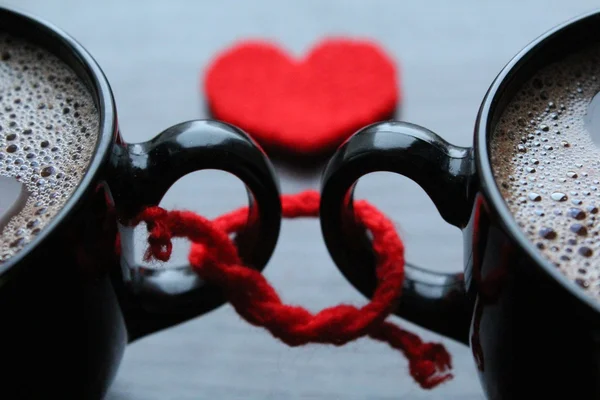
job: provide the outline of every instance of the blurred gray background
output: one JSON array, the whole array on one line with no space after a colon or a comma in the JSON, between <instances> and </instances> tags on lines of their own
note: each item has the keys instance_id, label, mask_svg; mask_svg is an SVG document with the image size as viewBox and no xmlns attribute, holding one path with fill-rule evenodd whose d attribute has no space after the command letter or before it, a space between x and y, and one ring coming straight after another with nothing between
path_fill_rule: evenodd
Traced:
<instances>
[{"instance_id":1,"label":"blurred gray background","mask_svg":"<svg viewBox=\"0 0 600 400\"><path fill-rule=\"evenodd\" d=\"M216 53L242 37L274 39L298 56L325 35L347 35L375 39L398 61L404 98L399 108L401 119L426 126L457 145L469 146L478 105L492 80L508 60L527 43L556 24L593 9L598 3L591 0L550 1L546 0L488 1L305 0L296 2L281 0L232 1L181 0L109 1L12 0L3 2L47 19L70 33L92 53L108 77L116 98L122 132L128 142L144 141L179 121L206 117L200 84L203 70ZM249 326L227 305L207 315L150 336L130 345L107 400L276 399L405 399L474 400L483 398L468 348L396 318L392 319L431 340L442 341L454 357L456 379L432 391L421 390L409 377L405 358L385 345L365 338L340 348L317 345L289 349L261 329ZM313 311L342 302L364 305L365 299L345 281L328 256L317 220L284 221L278 246L264 273L287 301L307 306ZM386 172L367 176L358 184L357 197L369 199L395 220L407 247L408 260L438 270L459 271L462 263L461 232L445 224L426 195L407 179ZM245 204L243 184L225 173L210 171L188 175L173 186L161 205L168 208L187 208L211 217ZM276 165L283 192L288 193L319 187L319 168L309 171ZM185 259L186 244L179 242L175 263ZM141 255L144 249L141 235L136 252Z\"/></svg>"}]
</instances>

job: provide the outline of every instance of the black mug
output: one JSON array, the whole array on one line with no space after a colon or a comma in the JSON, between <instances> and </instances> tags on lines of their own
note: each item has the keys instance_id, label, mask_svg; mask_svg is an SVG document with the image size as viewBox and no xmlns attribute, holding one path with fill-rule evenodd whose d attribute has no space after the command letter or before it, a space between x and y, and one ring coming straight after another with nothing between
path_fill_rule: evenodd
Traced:
<instances>
[{"instance_id":1,"label":"black mug","mask_svg":"<svg viewBox=\"0 0 600 400\"><path fill-rule=\"evenodd\" d=\"M406 281L396 314L429 329L470 345L484 391L489 399L541 399L555 397L582 400L600 398L600 305L567 278L535 248L516 223L495 182L489 159L489 138L504 108L522 84L543 67L600 40L600 13L596 12L573 19L549 31L528 45L509 62L496 78L483 99L476 121L473 148L454 147L429 130L404 122L383 122L365 127L340 146L324 171L320 214L322 230L329 252L347 279L367 297L371 296L376 282L373 256L366 233L355 220L352 207L354 186L359 177L374 171L396 172L414 180L431 198L444 220L462 230L464 241L465 273L446 274L433 272L410 265L406 265Z\"/></svg>"},{"instance_id":2,"label":"black mug","mask_svg":"<svg viewBox=\"0 0 600 400\"><path fill-rule=\"evenodd\" d=\"M114 100L108 82L97 64L84 48L63 31L32 16L0 7L0 30L21 37L52 52L70 67L87 86L95 101L100 120L97 145L85 175L62 209L27 246L0 266L0 363L4 367L0 379L0 399L44 399L54 395L64 399L99 399L104 396L117 370L126 344L142 336L198 316L223 304L224 298L217 288L203 282L186 266L170 270L168 283L161 275L164 271L138 267L132 263L129 245L133 231L129 223L144 207L157 205L172 184L185 174L204 169L216 169L231 172L245 183L250 201L250 212L246 226L234 239L245 265L262 270L272 254L278 238L281 216L278 184L272 166L264 153L245 133L233 126L210 120L188 121L169 128L148 142L133 144L124 143L119 132ZM122 246L115 246L118 231Z\"/></svg>"}]
</instances>

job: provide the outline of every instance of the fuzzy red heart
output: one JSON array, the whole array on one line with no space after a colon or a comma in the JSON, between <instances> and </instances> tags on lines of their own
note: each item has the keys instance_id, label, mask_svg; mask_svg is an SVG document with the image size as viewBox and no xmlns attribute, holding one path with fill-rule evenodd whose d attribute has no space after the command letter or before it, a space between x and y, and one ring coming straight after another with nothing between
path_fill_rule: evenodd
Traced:
<instances>
[{"instance_id":1,"label":"fuzzy red heart","mask_svg":"<svg viewBox=\"0 0 600 400\"><path fill-rule=\"evenodd\" d=\"M237 125L248 133L265 148L276 148L304 155L320 153L332 150L356 131L366 125L389 118L393 115L400 97L396 65L376 43L365 40L338 38L329 38L318 43L305 58L299 60L291 58L275 44L262 41L248 41L240 42L219 54L207 68L204 83L204 88L211 113L214 118Z\"/></svg>"}]
</instances>

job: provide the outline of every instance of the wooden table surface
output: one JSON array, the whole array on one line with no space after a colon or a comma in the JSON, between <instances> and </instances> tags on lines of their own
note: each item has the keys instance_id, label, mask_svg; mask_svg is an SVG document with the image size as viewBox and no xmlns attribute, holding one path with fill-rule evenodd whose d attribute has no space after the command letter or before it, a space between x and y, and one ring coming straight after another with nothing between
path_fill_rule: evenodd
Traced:
<instances>
[{"instance_id":1,"label":"wooden table surface","mask_svg":"<svg viewBox=\"0 0 600 400\"><path fill-rule=\"evenodd\" d=\"M114 90L123 135L129 142L144 141L179 121L206 117L203 94L199 89L200 75L212 56L235 40L247 37L275 39L297 55L307 50L317 39L329 34L367 37L379 41L400 65L404 99L400 109L402 119L428 127L457 145L470 145L477 108L492 79L519 49L554 25L591 9L598 3L591 0L550 1L546 0L501 1L461 0L450 1L342 0L251 0L209 0L83 1L10 0L3 3L37 14L68 31L88 49L103 68ZM274 340L269 334L242 321L228 304L204 316L147 337L129 346L107 400L268 399L413 399L474 400L483 398L469 349L464 346L396 318L392 318L430 340L442 341L454 356L455 380L431 391L421 390L408 376L406 359L384 344L364 339L340 348L316 345L292 349ZM415 184L402 177L387 173L377 173L360 180L356 197L369 199L396 221L407 246L408 260L440 270L460 270L462 261L461 232L445 224L431 202ZM366 300L345 281L328 256L317 220L284 221L278 246L265 272L286 301L301 304L315 310L341 302L363 304ZM161 204L168 208L188 208L211 217L245 204L243 184L226 174L213 171L191 174L175 184ZM321 165L309 170L277 164L282 191L289 194L309 188L318 188ZM186 244L179 243L177 260L183 260ZM143 236L136 251L142 254Z\"/></svg>"}]
</instances>

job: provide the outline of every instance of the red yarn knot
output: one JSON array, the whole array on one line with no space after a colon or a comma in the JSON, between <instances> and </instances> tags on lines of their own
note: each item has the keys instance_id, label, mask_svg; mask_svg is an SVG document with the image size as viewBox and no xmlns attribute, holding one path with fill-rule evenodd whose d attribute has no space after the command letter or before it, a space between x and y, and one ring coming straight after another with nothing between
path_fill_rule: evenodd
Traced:
<instances>
[{"instance_id":1,"label":"red yarn knot","mask_svg":"<svg viewBox=\"0 0 600 400\"><path fill-rule=\"evenodd\" d=\"M371 232L373 248L377 256L377 271L378 284L370 302L362 307L345 304L327 308L315 314L302 307L284 304L278 294L261 273L243 265L236 248L229 235L242 229L247 221L248 209L242 208L217 218L212 221L188 211L166 211L157 207L147 208L137 220L146 222L149 233L149 247L146 255L166 262L172 251L171 237L187 237L193 244L188 258L194 271L205 281L220 286L239 315L251 324L264 327L274 336L290 346L300 346L309 343L324 343L339 346L366 335L378 340L387 342L390 346L403 352L408 359L410 374L423 388L430 389L452 378L452 374L447 372L451 367L451 356L440 343L423 343L419 337L385 320L392 311L400 296L404 277L404 246L396 232L393 223L367 201L358 201L354 206L357 218L363 226ZM320 197L317 191L307 191L294 195L281 196L283 216L289 218L318 217Z\"/></svg>"},{"instance_id":2,"label":"red yarn knot","mask_svg":"<svg viewBox=\"0 0 600 400\"><path fill-rule=\"evenodd\" d=\"M148 240L149 244L149 248L146 252L144 259L148 261L153 257L161 261L167 261L170 257L172 250L171 234L168 223L169 213L164 209L157 207L151 207L144 210L138 217L136 222L140 222L142 221L146 223L149 234Z\"/></svg>"}]
</instances>

